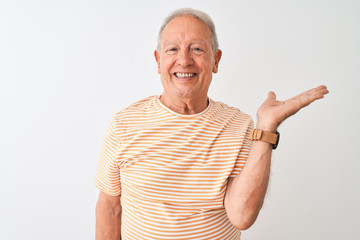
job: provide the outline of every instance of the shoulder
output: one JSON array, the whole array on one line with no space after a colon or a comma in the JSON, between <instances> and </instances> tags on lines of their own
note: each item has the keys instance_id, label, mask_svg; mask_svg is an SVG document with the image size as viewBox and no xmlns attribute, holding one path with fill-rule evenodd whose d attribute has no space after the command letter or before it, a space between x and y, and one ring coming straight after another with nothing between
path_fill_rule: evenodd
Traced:
<instances>
[{"instance_id":1,"label":"shoulder","mask_svg":"<svg viewBox=\"0 0 360 240\"><path fill-rule=\"evenodd\" d=\"M242 112L239 108L231 106L230 106L227 104L220 101L213 101L212 99L213 103L213 109L214 113L218 116L229 118L237 119L241 119L243 121L247 121L252 122L252 117L248 114L244 112Z\"/></svg>"},{"instance_id":2,"label":"shoulder","mask_svg":"<svg viewBox=\"0 0 360 240\"><path fill-rule=\"evenodd\" d=\"M119 111L113 115L112 120L115 127L118 131L132 126L140 125L146 122L150 119L158 119L161 114L161 110L158 103L158 96L154 95L140 100L133 103L127 107Z\"/></svg>"},{"instance_id":3,"label":"shoulder","mask_svg":"<svg viewBox=\"0 0 360 240\"><path fill-rule=\"evenodd\" d=\"M133 103L127 107L122 109L115 114L114 113L114 118L119 119L120 119L127 116L143 114L144 112L153 111L156 107L156 100L157 96L153 95L155 96L150 96L140 100Z\"/></svg>"}]
</instances>

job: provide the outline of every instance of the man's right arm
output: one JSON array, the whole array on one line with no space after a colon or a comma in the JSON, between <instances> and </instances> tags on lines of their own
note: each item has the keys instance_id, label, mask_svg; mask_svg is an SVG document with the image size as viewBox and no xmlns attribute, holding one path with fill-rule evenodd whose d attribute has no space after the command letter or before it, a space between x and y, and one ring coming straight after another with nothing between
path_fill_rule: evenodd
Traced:
<instances>
[{"instance_id":1,"label":"man's right arm","mask_svg":"<svg viewBox=\"0 0 360 240\"><path fill-rule=\"evenodd\" d=\"M96 207L96 240L121 240L121 215L122 211L120 195L118 196L112 196L100 191L99 198Z\"/></svg>"}]
</instances>

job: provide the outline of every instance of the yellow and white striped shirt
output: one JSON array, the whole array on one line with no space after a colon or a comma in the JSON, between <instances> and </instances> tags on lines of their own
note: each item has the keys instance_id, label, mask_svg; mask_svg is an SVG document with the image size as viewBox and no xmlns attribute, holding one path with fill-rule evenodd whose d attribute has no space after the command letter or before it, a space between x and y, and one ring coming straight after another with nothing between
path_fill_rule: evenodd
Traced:
<instances>
[{"instance_id":1,"label":"yellow and white striped shirt","mask_svg":"<svg viewBox=\"0 0 360 240\"><path fill-rule=\"evenodd\" d=\"M237 109L220 102L209 100L209 105L203 112L193 115L182 115L172 111L161 103L158 96L153 96L137 102L114 115L106 133L96 177L96 186L102 191L110 195L121 195L122 213L122 240L137 239L141 240L150 239L198 239L227 240L240 239L240 232L229 222L223 204L228 178L236 176L242 169L250 152L251 144L248 135L253 126L253 122L250 116Z\"/></svg>"}]
</instances>

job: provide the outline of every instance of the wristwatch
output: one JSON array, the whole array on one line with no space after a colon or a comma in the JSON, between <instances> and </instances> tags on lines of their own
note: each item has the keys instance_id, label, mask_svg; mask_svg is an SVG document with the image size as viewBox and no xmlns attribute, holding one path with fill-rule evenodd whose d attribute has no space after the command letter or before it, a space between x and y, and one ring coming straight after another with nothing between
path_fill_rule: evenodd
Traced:
<instances>
[{"instance_id":1,"label":"wristwatch","mask_svg":"<svg viewBox=\"0 0 360 240\"><path fill-rule=\"evenodd\" d=\"M273 145L272 148L272 149L276 149L278 145L280 137L280 134L277 130L276 133L275 133L263 131L259 129L254 129L250 131L250 140L255 141L262 141L267 142Z\"/></svg>"}]
</instances>

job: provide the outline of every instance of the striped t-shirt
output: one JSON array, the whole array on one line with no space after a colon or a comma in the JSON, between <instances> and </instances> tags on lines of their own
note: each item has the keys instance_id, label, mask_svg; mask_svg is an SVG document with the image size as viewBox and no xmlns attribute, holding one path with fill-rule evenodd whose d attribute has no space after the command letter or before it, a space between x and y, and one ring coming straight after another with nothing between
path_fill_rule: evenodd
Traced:
<instances>
[{"instance_id":1,"label":"striped t-shirt","mask_svg":"<svg viewBox=\"0 0 360 240\"><path fill-rule=\"evenodd\" d=\"M227 240L240 239L240 231L231 224L227 217L223 202L228 178L236 176L242 169L250 152L251 144L248 135L253 126L253 122L250 116L233 107L209 99L209 106L200 113L192 115L181 115L169 109L161 103L158 96L153 96L137 102L114 115L106 132L96 177L96 186L102 191L112 196L121 195L122 213L122 224L121 228L123 240L137 239L141 240L150 239L198 239Z\"/></svg>"}]
</instances>

